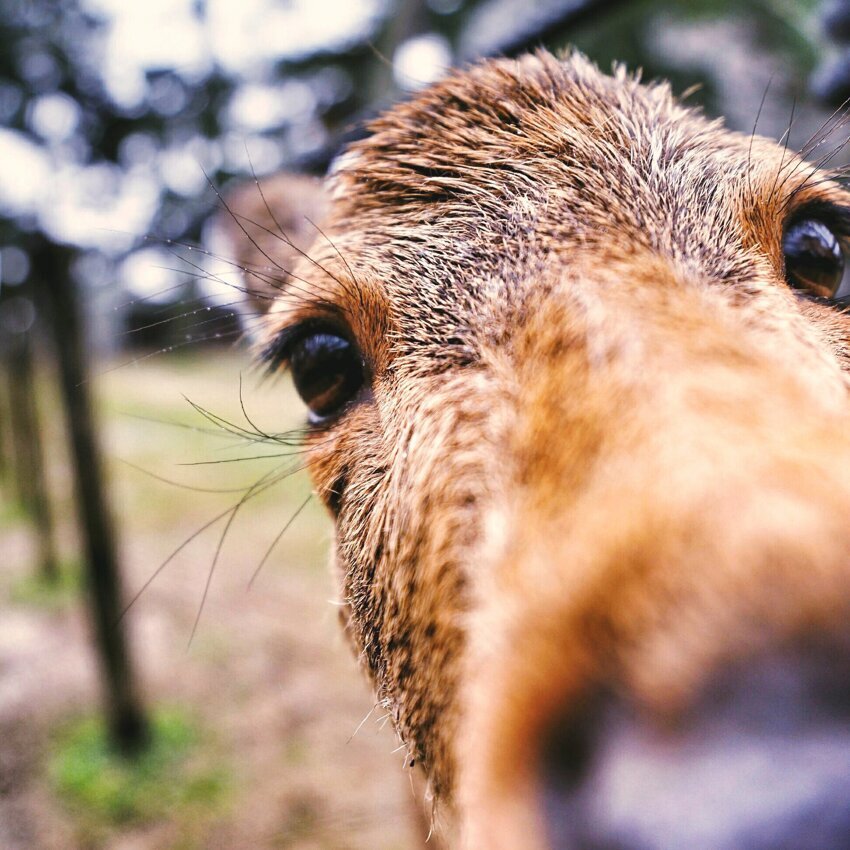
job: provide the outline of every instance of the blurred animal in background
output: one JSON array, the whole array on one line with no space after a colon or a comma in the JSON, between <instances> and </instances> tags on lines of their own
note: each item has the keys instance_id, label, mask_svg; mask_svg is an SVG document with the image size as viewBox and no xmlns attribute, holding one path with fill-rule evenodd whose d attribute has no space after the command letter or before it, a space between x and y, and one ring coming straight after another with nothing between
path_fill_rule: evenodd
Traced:
<instances>
[{"instance_id":1,"label":"blurred animal in background","mask_svg":"<svg viewBox=\"0 0 850 850\"><path fill-rule=\"evenodd\" d=\"M241 186L222 199L227 211L216 218L216 222L225 239L234 247L232 270L250 269L252 274L245 289L246 303L237 306L246 307L249 314L244 323L247 330L255 329L256 325L252 318L264 314L280 290L280 278L310 246L328 209L321 180L304 175L281 173L269 179Z\"/></svg>"},{"instance_id":2,"label":"blurred animal in background","mask_svg":"<svg viewBox=\"0 0 850 850\"><path fill-rule=\"evenodd\" d=\"M844 847L850 834L850 323L844 257L850 233L850 195L828 170L827 127L799 155L763 138L733 133L676 102L664 84L644 85L621 69L606 77L581 56L538 54L476 65L426 90L372 122L369 137L352 145L327 185L328 209L316 200L322 231L308 226L309 249L283 176L260 195L252 185L231 202L247 287L275 297L262 327L262 356L271 371L288 369L310 413L305 448L316 491L335 520L333 555L346 631L407 749L407 764L428 776L437 822L449 845L470 848L586 848L722 850Z\"/></svg>"}]
</instances>

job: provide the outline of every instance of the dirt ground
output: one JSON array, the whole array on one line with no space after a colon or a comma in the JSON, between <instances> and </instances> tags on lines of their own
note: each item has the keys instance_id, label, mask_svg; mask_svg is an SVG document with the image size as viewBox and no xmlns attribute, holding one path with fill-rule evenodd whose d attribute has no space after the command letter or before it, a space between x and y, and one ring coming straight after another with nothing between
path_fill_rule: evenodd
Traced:
<instances>
[{"instance_id":1,"label":"dirt ground","mask_svg":"<svg viewBox=\"0 0 850 850\"><path fill-rule=\"evenodd\" d=\"M98 685L85 608L79 597L57 607L19 601L14 590L33 571L30 529L9 509L0 512L0 846L4 850L61 850L97 846L128 850L171 848L361 848L387 850L417 846L410 781L394 734L376 704L338 628L332 578L326 565L330 529L319 505L312 499L280 541L250 589L247 583L273 540L310 491L303 472L269 489L239 511L223 545L193 642L187 647L224 521L191 540L143 592L128 616L132 647L147 704L184 707L207 731L231 779L225 803L191 822L176 816L114 832L104 841L81 836L78 816L52 791L44 769L56 731L77 715L98 709ZM238 400L241 370L247 412L258 427L278 432L297 425L302 409L284 381L262 384L239 354L196 352L187 358L152 357L102 374L94 381L104 418L112 510L118 523L127 599L137 591L169 555L215 515L234 503L239 494L198 492L169 485L136 468L198 489L244 488L291 458L231 461L236 458L290 451L215 432L183 397L247 428ZM58 407L47 395L41 405L62 557L73 558L77 552L68 469Z\"/></svg>"}]
</instances>

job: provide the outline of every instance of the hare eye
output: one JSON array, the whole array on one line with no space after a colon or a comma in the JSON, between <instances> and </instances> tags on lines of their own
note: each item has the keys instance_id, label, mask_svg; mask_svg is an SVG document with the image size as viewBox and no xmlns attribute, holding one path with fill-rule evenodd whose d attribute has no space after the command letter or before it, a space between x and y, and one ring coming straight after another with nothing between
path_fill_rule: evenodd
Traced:
<instances>
[{"instance_id":1,"label":"hare eye","mask_svg":"<svg viewBox=\"0 0 850 850\"><path fill-rule=\"evenodd\" d=\"M845 258L841 240L827 224L817 219L808 218L793 222L786 230L782 242L785 265L786 280L792 287L826 299L832 299L846 295L845 290L850 290L850 282L845 283Z\"/></svg>"},{"instance_id":2,"label":"hare eye","mask_svg":"<svg viewBox=\"0 0 850 850\"><path fill-rule=\"evenodd\" d=\"M359 351L351 341L336 333L328 331L314 331L298 337L289 346L288 359L296 390L309 409L312 421L319 422L332 416L357 395L364 382L364 370L362 358Z\"/></svg>"}]
</instances>

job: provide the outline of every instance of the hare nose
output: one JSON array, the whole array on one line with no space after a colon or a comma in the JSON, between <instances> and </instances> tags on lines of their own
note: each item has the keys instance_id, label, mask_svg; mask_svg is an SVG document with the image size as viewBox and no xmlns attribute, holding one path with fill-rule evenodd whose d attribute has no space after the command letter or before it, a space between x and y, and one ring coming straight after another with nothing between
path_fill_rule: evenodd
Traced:
<instances>
[{"instance_id":1,"label":"hare nose","mask_svg":"<svg viewBox=\"0 0 850 850\"><path fill-rule=\"evenodd\" d=\"M695 705L673 723L658 724L611 697L583 712L587 722L555 724L543 747L539 802L551 850L843 850L850 847L850 654L824 650L773 657L717 675Z\"/></svg>"}]
</instances>

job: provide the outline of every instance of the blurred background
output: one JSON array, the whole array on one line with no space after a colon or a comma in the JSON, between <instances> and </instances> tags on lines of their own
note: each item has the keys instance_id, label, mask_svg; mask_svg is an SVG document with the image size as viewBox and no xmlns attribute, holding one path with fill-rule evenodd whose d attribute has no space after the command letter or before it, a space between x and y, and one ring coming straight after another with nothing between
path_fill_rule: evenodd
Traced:
<instances>
[{"instance_id":1,"label":"blurred background","mask_svg":"<svg viewBox=\"0 0 850 850\"><path fill-rule=\"evenodd\" d=\"M576 45L607 70L618 59L650 78L661 77L734 129L769 135L800 149L832 115L833 134L817 148L845 164L842 102L850 95L850 2L819 0L540 0L0 0L0 848L400 848L417 846L423 827L411 816L413 795L396 741L339 635L332 582L325 567L329 528L301 470L296 440L304 412L286 382L264 382L252 368L248 346L257 308L232 286L235 247L223 238L218 194L285 169L320 176L371 116L458 65L481 57Z\"/></svg>"}]
</instances>

